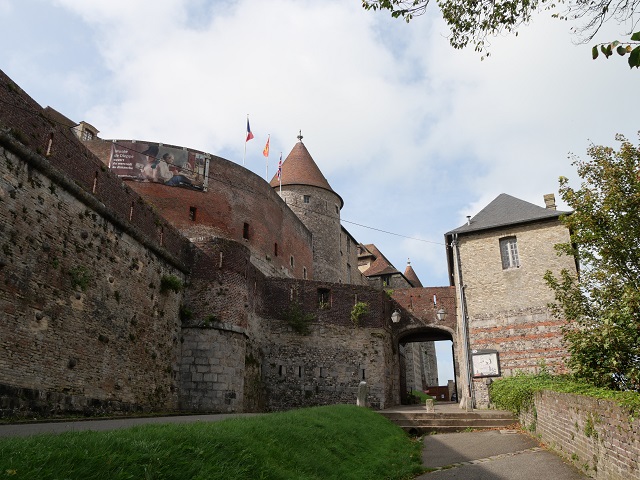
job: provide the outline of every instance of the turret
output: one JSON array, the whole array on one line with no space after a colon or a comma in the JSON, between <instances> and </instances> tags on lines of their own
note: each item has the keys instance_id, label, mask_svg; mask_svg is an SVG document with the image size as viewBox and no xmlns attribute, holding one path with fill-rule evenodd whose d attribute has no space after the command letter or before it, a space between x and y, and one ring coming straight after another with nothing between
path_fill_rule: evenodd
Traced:
<instances>
[{"instance_id":1,"label":"turret","mask_svg":"<svg viewBox=\"0 0 640 480\"><path fill-rule=\"evenodd\" d=\"M342 281L341 274L340 237L341 233L340 212L343 205L343 199L335 193L302 142L303 135L299 134L297 143L282 164L280 179L277 173L269 183L277 191L286 203L312 233L313 237L314 280L338 283Z\"/></svg>"}]
</instances>

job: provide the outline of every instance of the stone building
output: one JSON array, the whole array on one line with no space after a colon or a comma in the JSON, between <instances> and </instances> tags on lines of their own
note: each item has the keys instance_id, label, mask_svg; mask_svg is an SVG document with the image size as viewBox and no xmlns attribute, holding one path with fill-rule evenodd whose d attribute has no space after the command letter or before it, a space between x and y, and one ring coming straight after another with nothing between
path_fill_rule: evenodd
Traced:
<instances>
[{"instance_id":1,"label":"stone building","mask_svg":"<svg viewBox=\"0 0 640 480\"><path fill-rule=\"evenodd\" d=\"M474 399L478 406L489 405L487 385L495 378L511 375L518 371L534 372L543 364L553 372L564 372L566 351L562 344L561 328L564 322L552 316L547 305L555 300L553 294L542 279L546 271L551 270L557 275L561 269L576 270L577 266L574 260L566 256L559 256L554 248L555 244L569 242L569 233L558 217L571 213L556 210L553 195L545 196L546 209L506 194L501 194L464 225L445 234L451 286L455 286L460 310L459 326L468 343L469 358L462 362L473 388L463 394Z\"/></svg>"},{"instance_id":2,"label":"stone building","mask_svg":"<svg viewBox=\"0 0 640 480\"><path fill-rule=\"evenodd\" d=\"M379 409L402 403L411 384L428 383L434 372L433 355L417 355L415 361L405 359L406 349L444 339L453 342L456 393L482 391L482 382L474 381L470 390L466 376L467 348L499 350L502 372L533 368L542 357L555 369L564 352L556 349L558 325L543 308L543 285L537 275L547 266L562 267L550 252L553 243L567 239L554 210L546 217L518 207L519 218L500 210L488 216L503 223L486 222L480 213L471 223L481 229L458 229L447 234L452 278L451 287L423 287L409 264L403 275L373 245L360 244L340 223L341 197L335 193L300 139L282 165L282 191L275 177L270 183L233 162L205 152L157 142L100 139L96 128L85 122L74 122L52 109L40 106L0 71L0 326L0 415L121 412L161 410L235 412L268 411L323 404L354 403L359 382L366 379L370 387L369 405ZM497 269L491 244L503 238L517 238L520 269ZM463 274L466 298L455 290L461 285L455 264ZM504 247L507 260L513 261L515 249ZM421 362L431 368L414 368Z\"/></svg>"}]
</instances>

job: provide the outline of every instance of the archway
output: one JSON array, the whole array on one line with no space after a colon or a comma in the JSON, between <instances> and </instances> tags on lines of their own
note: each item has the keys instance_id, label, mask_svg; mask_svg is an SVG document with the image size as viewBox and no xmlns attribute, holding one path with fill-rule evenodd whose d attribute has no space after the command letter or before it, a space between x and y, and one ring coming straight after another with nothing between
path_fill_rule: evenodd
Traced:
<instances>
[{"instance_id":1,"label":"archway","mask_svg":"<svg viewBox=\"0 0 640 480\"><path fill-rule=\"evenodd\" d=\"M398 336L396 350L398 357L400 400L400 404L410 404L416 402L416 392L426 393L441 401L457 401L459 397L459 383L457 363L455 352L455 335L449 328L433 326L421 326L407 330ZM443 363L449 366L443 369ZM448 378L441 378L444 374Z\"/></svg>"}]
</instances>

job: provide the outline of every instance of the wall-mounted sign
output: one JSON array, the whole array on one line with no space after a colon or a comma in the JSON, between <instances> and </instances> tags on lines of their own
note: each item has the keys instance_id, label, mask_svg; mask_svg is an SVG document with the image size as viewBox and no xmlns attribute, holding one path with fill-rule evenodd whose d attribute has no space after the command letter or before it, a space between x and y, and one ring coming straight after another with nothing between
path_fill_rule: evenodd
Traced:
<instances>
[{"instance_id":1,"label":"wall-mounted sign","mask_svg":"<svg viewBox=\"0 0 640 480\"><path fill-rule=\"evenodd\" d=\"M476 378L500 376L500 371L499 356L497 350L473 350L471 355L472 361L473 377Z\"/></svg>"},{"instance_id":2,"label":"wall-mounted sign","mask_svg":"<svg viewBox=\"0 0 640 480\"><path fill-rule=\"evenodd\" d=\"M114 141L112 145L109 166L114 173L123 178L147 182L161 183L170 186L176 186L201 190L206 189L208 169L206 154L182 148L147 142Z\"/></svg>"}]
</instances>

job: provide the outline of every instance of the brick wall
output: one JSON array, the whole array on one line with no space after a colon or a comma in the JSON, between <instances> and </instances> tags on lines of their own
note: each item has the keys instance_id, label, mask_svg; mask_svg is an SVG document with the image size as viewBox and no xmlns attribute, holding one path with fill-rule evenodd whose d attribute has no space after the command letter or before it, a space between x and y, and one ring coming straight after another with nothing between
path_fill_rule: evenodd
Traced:
<instances>
[{"instance_id":1,"label":"brick wall","mask_svg":"<svg viewBox=\"0 0 640 480\"><path fill-rule=\"evenodd\" d=\"M251 250L251 260L265 275L304 278L305 270L307 278L312 279L314 274L311 233L265 180L241 166L217 156L211 156L209 167L209 184L206 192L151 183L127 181L126 185L154 205L158 212L185 236L193 241L205 240L214 237L220 237L243 243ZM95 140L85 143L106 165L109 161L112 141ZM291 255L295 258L293 268L290 259ZM195 207L195 218L189 212Z\"/></svg>"},{"instance_id":2,"label":"brick wall","mask_svg":"<svg viewBox=\"0 0 640 480\"><path fill-rule=\"evenodd\" d=\"M535 394L534 408L521 414L520 422L546 444L593 478L613 480L632 479L640 479L640 419L631 417L627 410L610 401L569 394L546 391L542 391Z\"/></svg>"},{"instance_id":3,"label":"brick wall","mask_svg":"<svg viewBox=\"0 0 640 480\"><path fill-rule=\"evenodd\" d=\"M117 215L102 215L104 206L50 169L3 136L0 141L12 149L0 148L0 316L0 378L3 416L36 413L47 415L63 411L89 413L118 410L177 409L177 393L175 377L177 373L180 293L160 290L162 277L173 276L184 282L184 274L174 266L180 262L151 241L141 242L146 237L125 221L117 223Z\"/></svg>"}]
</instances>

